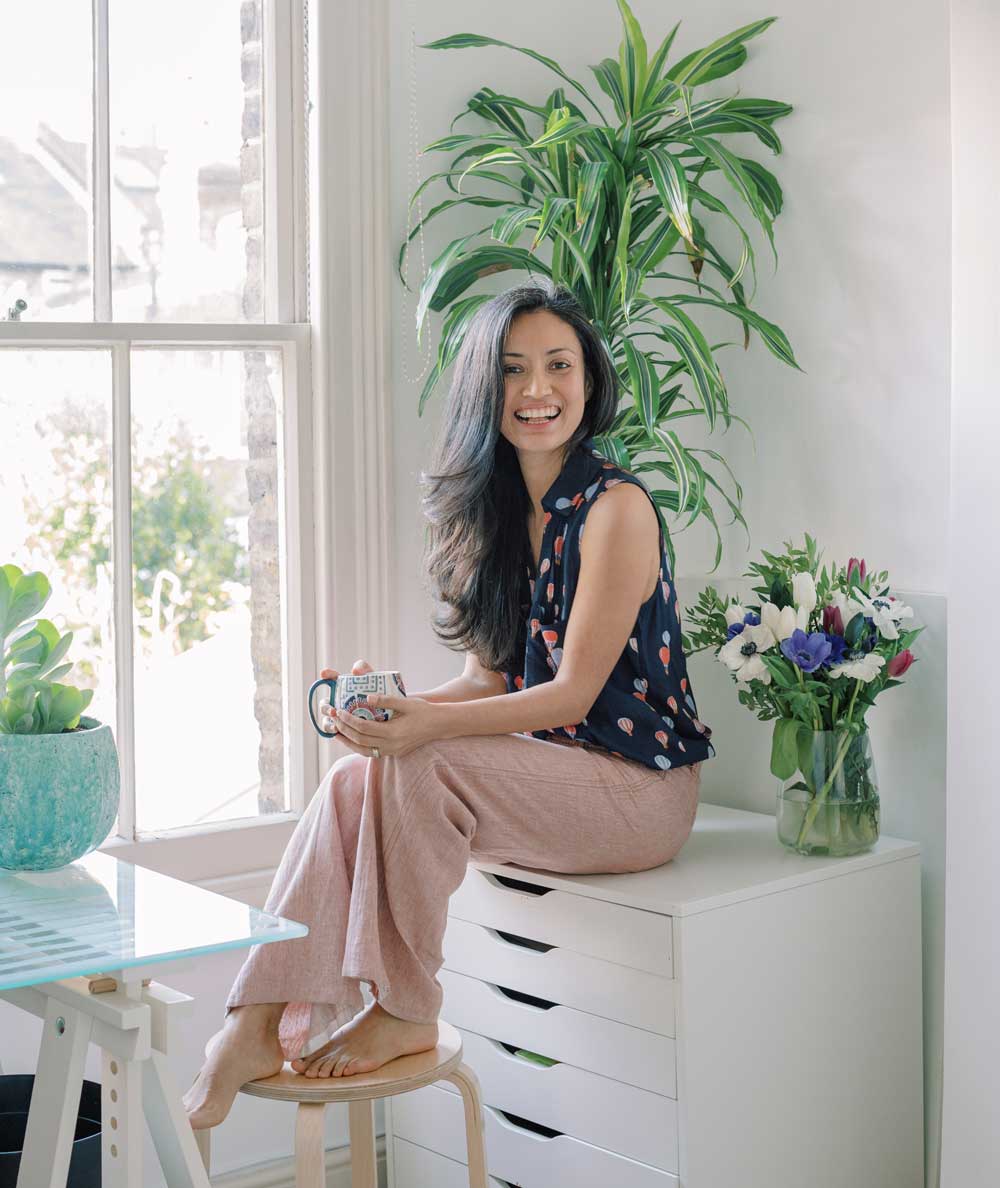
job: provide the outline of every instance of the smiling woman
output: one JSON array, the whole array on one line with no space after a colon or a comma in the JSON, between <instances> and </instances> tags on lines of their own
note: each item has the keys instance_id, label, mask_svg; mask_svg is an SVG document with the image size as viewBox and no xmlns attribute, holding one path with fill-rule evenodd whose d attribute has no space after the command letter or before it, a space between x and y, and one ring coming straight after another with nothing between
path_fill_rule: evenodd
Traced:
<instances>
[{"instance_id":1,"label":"smiling woman","mask_svg":"<svg viewBox=\"0 0 1000 1188\"><path fill-rule=\"evenodd\" d=\"M336 714L336 733L350 752L332 765L293 835L264 908L309 924L309 936L286 945L278 960L262 947L247 959L228 998L226 1026L186 1104L195 1129L219 1123L241 1083L279 1069L284 1058L307 1077L353 1075L434 1046L443 990L438 980L448 899L462 882L470 857L566 872L642 871L672 860L689 836L696 814L701 762L714 753L689 687L669 569L655 505L640 479L602 457L593 441L614 420L617 381L600 339L569 293L550 286L519 288L485 303L470 324L457 365L433 472L423 477L430 532L428 569L445 609L433 624L439 635L476 658L474 668L504 675L504 690L470 679L456 701L455 682L422 695L369 697L369 704L393 709L387 722ZM378 999L362 1011L361 982L378 987Z\"/></svg>"}]
</instances>

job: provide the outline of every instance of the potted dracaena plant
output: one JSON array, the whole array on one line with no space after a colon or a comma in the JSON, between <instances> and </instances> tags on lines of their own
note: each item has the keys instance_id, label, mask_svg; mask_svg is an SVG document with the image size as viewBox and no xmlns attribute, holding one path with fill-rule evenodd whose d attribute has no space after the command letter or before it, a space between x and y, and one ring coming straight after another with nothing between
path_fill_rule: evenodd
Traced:
<instances>
[{"instance_id":1,"label":"potted dracaena plant","mask_svg":"<svg viewBox=\"0 0 1000 1188\"><path fill-rule=\"evenodd\" d=\"M750 135L777 155L782 147L773 125L793 109L785 102L732 95L698 99L698 88L733 74L747 59L746 42L766 31L775 18L756 21L670 64L677 24L650 57L642 30L625 0L617 0L624 31L617 57L590 67L604 96L603 108L583 84L543 54L486 36L460 33L428 44L434 50L503 45L536 60L558 76L562 83L544 99L525 99L481 87L452 122L452 131L423 150L453 154L447 166L420 183L410 201L418 217L399 250L400 279L408 246L431 220L460 208L489 211L488 224L449 243L431 264L420 287L416 316L419 337L431 310L444 313L438 356L419 397L419 412L457 355L470 319L491 293L468 293L480 278L505 270L542 274L572 289L603 336L627 393L614 425L596 444L607 457L636 473L656 472L666 484L654 494L673 564L673 548L663 509L686 527L703 516L715 530L717 568L723 545L713 502L720 498L745 529L741 486L718 451L685 444L683 427L700 418L711 428L744 420L733 413L717 355L727 343L711 345L697 322L697 312L723 311L741 324L745 348L753 331L779 360L800 370L784 332L750 307L756 291L756 252L745 223L752 220L766 237L777 265L773 226L784 201L777 179L764 166L723 143L720 136ZM734 234L739 258L734 263L717 244L716 228ZM423 215L423 192L433 184L447 188L443 199ZM718 183L738 197L738 214L714 192ZM478 131L454 131L467 116L481 121Z\"/></svg>"},{"instance_id":2,"label":"potted dracaena plant","mask_svg":"<svg viewBox=\"0 0 1000 1188\"><path fill-rule=\"evenodd\" d=\"M19 870L51 870L65 866L103 843L118 811L120 783L118 756L110 726L82 714L94 696L91 689L79 689L59 681L73 666L63 660L73 639L72 631L62 636L50 620L35 617L51 595L51 584L41 572L25 573L14 564L0 565L0 868Z\"/></svg>"}]
</instances>

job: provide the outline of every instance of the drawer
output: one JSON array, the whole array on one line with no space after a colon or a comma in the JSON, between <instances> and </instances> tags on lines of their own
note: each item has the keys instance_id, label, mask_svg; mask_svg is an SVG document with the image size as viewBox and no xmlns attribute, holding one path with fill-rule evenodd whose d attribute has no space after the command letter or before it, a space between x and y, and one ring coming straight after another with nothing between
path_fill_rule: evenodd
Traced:
<instances>
[{"instance_id":1,"label":"drawer","mask_svg":"<svg viewBox=\"0 0 1000 1188\"><path fill-rule=\"evenodd\" d=\"M441 968L437 974L444 993L441 1017L456 1027L521 1047L553 1059L671 1098L676 1098L676 1051L673 1039L541 999L529 1003L503 992L499 986Z\"/></svg>"},{"instance_id":2,"label":"drawer","mask_svg":"<svg viewBox=\"0 0 1000 1188\"><path fill-rule=\"evenodd\" d=\"M542 1133L511 1120L493 1107L483 1106L488 1173L523 1188L680 1188L677 1176L562 1134ZM434 1085L394 1097L391 1110L392 1135L424 1146L460 1163L467 1160L463 1104L458 1097ZM438 1187L432 1179L426 1188Z\"/></svg>"},{"instance_id":3,"label":"drawer","mask_svg":"<svg viewBox=\"0 0 1000 1188\"><path fill-rule=\"evenodd\" d=\"M519 1115L569 1136L673 1173L678 1171L677 1101L564 1063L544 1066L509 1052L501 1042L463 1031L464 1059L479 1077L483 1103ZM439 1087L458 1094L458 1087L442 1081Z\"/></svg>"},{"instance_id":4,"label":"drawer","mask_svg":"<svg viewBox=\"0 0 1000 1188\"><path fill-rule=\"evenodd\" d=\"M464 881L450 898L448 913L454 917L560 947L617 964L628 966L672 979L672 917L545 887L520 877L500 876L469 865Z\"/></svg>"},{"instance_id":5,"label":"drawer","mask_svg":"<svg viewBox=\"0 0 1000 1188\"><path fill-rule=\"evenodd\" d=\"M393 1175L389 1182L389 1188L469 1188L469 1175L467 1165L397 1137L392 1140L393 1164ZM514 1188L507 1182L489 1176L488 1181L489 1188Z\"/></svg>"},{"instance_id":6,"label":"drawer","mask_svg":"<svg viewBox=\"0 0 1000 1188\"><path fill-rule=\"evenodd\" d=\"M499 933L493 928L452 917L448 921L443 941L444 964L447 969L557 1002L570 1007L671 1037L675 1036L675 981L636 968L615 964L568 949Z\"/></svg>"}]
</instances>

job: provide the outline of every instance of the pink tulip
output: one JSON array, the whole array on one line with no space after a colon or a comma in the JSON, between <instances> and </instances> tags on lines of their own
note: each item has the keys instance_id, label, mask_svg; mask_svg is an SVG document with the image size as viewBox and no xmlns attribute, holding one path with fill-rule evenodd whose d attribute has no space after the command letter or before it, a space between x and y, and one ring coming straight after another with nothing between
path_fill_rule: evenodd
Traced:
<instances>
[{"instance_id":1,"label":"pink tulip","mask_svg":"<svg viewBox=\"0 0 1000 1188\"><path fill-rule=\"evenodd\" d=\"M863 583L867 575L867 570L864 558L860 559L851 556L848 563L847 570L848 581L851 586L857 582Z\"/></svg>"},{"instance_id":2,"label":"pink tulip","mask_svg":"<svg viewBox=\"0 0 1000 1188\"><path fill-rule=\"evenodd\" d=\"M889 661L887 668L888 675L893 678L900 677L909 669L915 658L909 649L904 649Z\"/></svg>"}]
</instances>

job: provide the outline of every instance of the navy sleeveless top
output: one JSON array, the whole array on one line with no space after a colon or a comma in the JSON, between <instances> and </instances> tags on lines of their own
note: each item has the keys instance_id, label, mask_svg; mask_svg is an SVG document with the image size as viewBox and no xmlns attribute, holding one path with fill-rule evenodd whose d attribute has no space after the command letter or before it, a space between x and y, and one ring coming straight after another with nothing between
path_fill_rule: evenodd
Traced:
<instances>
[{"instance_id":1,"label":"navy sleeveless top","mask_svg":"<svg viewBox=\"0 0 1000 1188\"><path fill-rule=\"evenodd\" d=\"M567 739L661 770L700 762L714 755L710 728L699 720L682 648L676 593L670 580L669 565L661 526L659 584L641 607L627 644L594 704L579 723L528 732L535 737ZM594 448L594 439L588 436L567 459L559 475L543 497L544 525L538 576L532 576L533 561L526 566L528 595L522 605L527 614L527 638L521 673L503 673L509 693L553 680L561 661L563 642L580 568L579 544L588 512L603 492L624 481L638 486L652 497L640 478L606 459Z\"/></svg>"}]
</instances>

